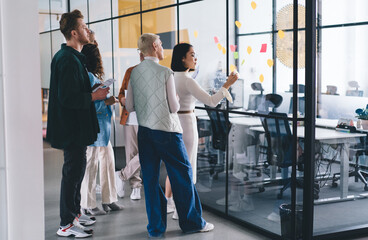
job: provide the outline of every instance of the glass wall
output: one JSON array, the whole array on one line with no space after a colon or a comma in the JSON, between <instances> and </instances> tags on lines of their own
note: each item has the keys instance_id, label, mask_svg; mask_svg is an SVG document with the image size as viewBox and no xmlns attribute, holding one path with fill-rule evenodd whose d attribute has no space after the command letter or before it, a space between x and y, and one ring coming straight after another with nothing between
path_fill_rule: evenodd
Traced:
<instances>
[{"instance_id":1,"label":"glass wall","mask_svg":"<svg viewBox=\"0 0 368 240\"><path fill-rule=\"evenodd\" d=\"M368 70L364 67L368 29L367 1L327 0L317 0L317 62L315 100L305 92L313 86L310 80L306 80L306 0L300 0L296 6L292 0L257 1L253 0L101 0L70 0L70 7L63 1L40 1L40 34L42 73L42 88L48 90L51 59L64 41L57 24L61 12L76 9L81 10L90 28L95 31L103 59L106 79L113 78L117 80L111 91L114 95L118 95L126 69L139 63L137 40L142 33L152 32L158 34L163 42L165 58L159 63L170 68L172 49L178 42L187 42L193 45L198 60L197 67L192 75L205 91L212 94L218 91L232 71L237 70L241 77L230 89L233 102L222 100L216 108L209 107L200 102L196 103L197 128L198 132L197 179L196 186L203 204L208 209L224 214L248 227L260 230L272 238L286 235L294 226L297 236L301 231L303 200L305 195L306 179L313 177L314 219L314 233L317 237L349 229L358 229L364 222L364 214L359 214L366 204L365 193L368 187L365 181L367 167L364 129L353 135L350 123L357 127L365 124L356 118L355 108L365 108L367 102L367 83ZM306 140L305 119L314 109L305 106L316 100L315 155L313 159L315 163L313 176L304 176ZM116 104L113 119L113 129L111 139L116 153L124 146L122 127L119 123L122 109ZM335 130L339 118L344 118L346 123L339 132ZM298 11L297 28L294 28L294 12ZM287 210L294 209L299 210L292 214ZM287 219L295 216L294 222ZM43 94L46 105L47 95Z\"/></svg>"}]
</instances>

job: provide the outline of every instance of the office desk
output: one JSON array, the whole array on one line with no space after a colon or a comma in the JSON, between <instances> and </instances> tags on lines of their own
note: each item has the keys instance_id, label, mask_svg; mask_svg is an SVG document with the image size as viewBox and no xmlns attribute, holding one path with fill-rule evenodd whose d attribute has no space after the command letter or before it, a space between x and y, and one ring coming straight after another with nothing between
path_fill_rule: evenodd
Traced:
<instances>
[{"instance_id":1,"label":"office desk","mask_svg":"<svg viewBox=\"0 0 368 240\"><path fill-rule=\"evenodd\" d=\"M342 145L340 164L340 196L337 198L333 198L323 199L315 201L316 204L341 201L351 200L355 199L355 196L348 196L348 190L349 168L349 146L351 142L358 142L360 137L365 137L367 134L357 133L350 133L340 132L332 129L324 128L315 128L315 140L319 142L331 145L333 144ZM297 131L297 136L300 138L305 138L304 126L298 126ZM249 129L252 131L265 133L263 127L253 127Z\"/></svg>"}]
</instances>

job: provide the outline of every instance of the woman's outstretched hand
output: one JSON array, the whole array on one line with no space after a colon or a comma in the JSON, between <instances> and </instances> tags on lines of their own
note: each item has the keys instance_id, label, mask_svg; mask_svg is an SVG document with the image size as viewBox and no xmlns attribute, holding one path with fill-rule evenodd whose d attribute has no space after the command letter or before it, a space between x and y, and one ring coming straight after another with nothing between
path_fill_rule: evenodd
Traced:
<instances>
[{"instance_id":1,"label":"woman's outstretched hand","mask_svg":"<svg viewBox=\"0 0 368 240\"><path fill-rule=\"evenodd\" d=\"M227 80L224 84L223 87L227 89L229 89L231 85L233 85L239 78L239 74L235 69L229 76Z\"/></svg>"}]
</instances>

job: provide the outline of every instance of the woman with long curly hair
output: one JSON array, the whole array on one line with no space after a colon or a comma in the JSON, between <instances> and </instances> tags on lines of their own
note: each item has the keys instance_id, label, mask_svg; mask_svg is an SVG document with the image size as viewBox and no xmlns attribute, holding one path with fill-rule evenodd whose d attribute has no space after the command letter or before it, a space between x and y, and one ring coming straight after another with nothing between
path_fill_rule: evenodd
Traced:
<instances>
[{"instance_id":1,"label":"woman with long curly hair","mask_svg":"<svg viewBox=\"0 0 368 240\"><path fill-rule=\"evenodd\" d=\"M87 161L86 172L81 187L81 206L85 214L97 215L106 214L107 211L112 210L114 211L123 209L124 208L116 203L118 201L115 184L115 164L114 153L110 142L111 126L111 118L112 114L111 105L119 101L113 96L104 100L95 101L95 105L100 131L94 144L87 147ZM92 88L99 85L103 81L104 71L100 52L98 48L97 44L88 44L83 47L82 52L86 57L86 66ZM98 208L96 202L96 181L98 169L99 167L102 198L102 204L103 210Z\"/></svg>"}]
</instances>

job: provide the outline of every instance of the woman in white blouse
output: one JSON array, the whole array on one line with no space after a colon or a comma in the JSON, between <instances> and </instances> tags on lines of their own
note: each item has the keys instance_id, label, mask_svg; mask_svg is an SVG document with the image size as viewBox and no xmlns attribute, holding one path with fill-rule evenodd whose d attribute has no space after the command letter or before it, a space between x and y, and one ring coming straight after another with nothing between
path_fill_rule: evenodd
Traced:
<instances>
[{"instance_id":1,"label":"woman in white blouse","mask_svg":"<svg viewBox=\"0 0 368 240\"><path fill-rule=\"evenodd\" d=\"M196 183L197 161L198 135L196 117L194 113L195 103L196 99L209 106L214 107L227 95L229 95L228 90L229 88L239 77L237 73L232 72L225 83L217 93L211 96L204 90L201 87L191 76L189 71L195 69L197 61L196 55L192 45L185 43L181 43L174 46L171 67L174 72L174 76L176 91L179 98L180 109L178 112L179 117L183 130L183 138L193 171L193 182ZM173 211L175 208L174 202L172 200L172 196L170 184L168 178L166 180L166 190L165 194L168 199L168 213ZM172 218L177 219L176 211Z\"/></svg>"}]
</instances>

